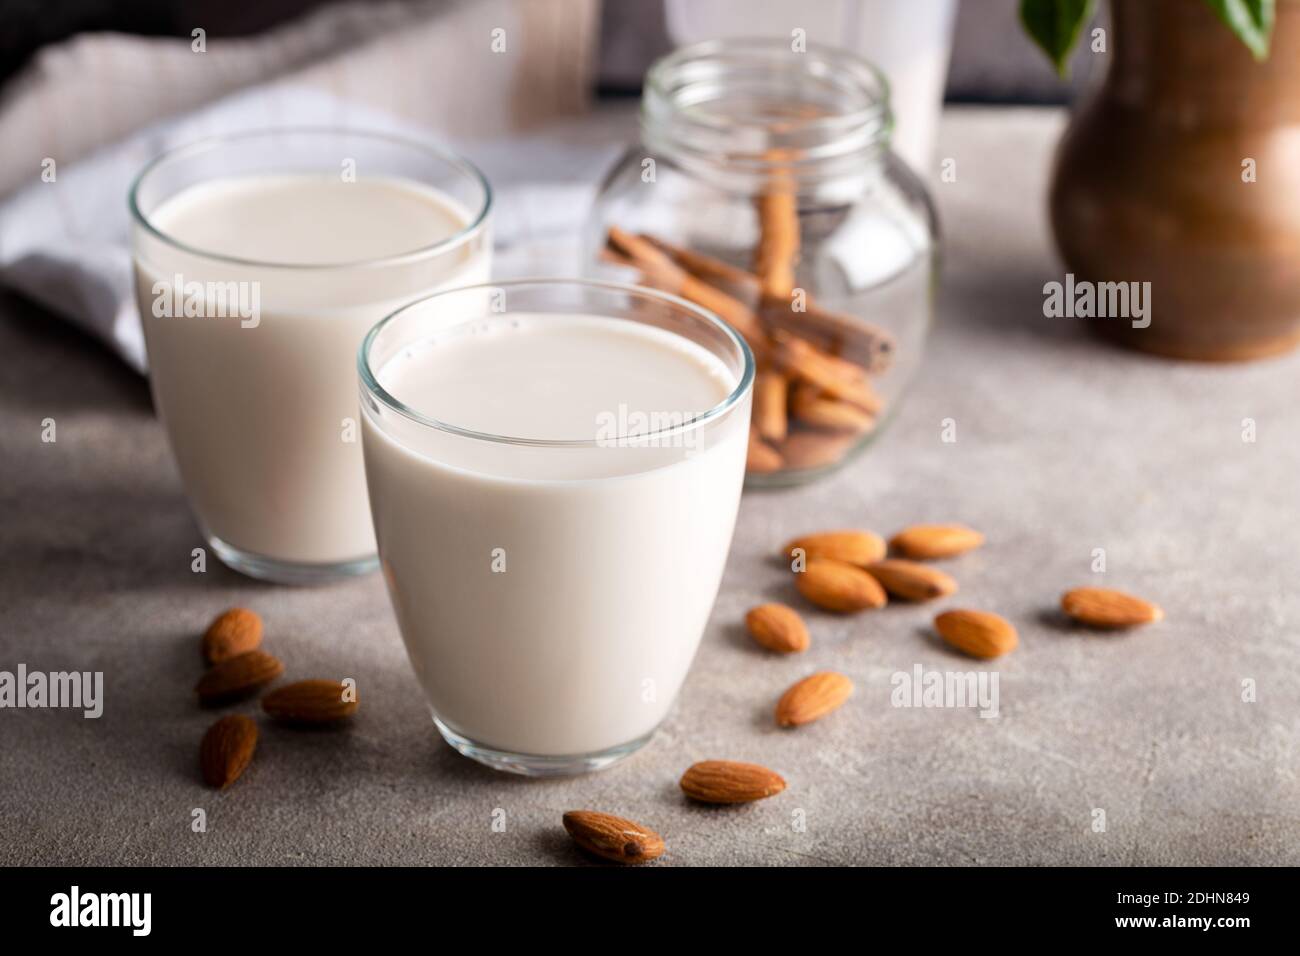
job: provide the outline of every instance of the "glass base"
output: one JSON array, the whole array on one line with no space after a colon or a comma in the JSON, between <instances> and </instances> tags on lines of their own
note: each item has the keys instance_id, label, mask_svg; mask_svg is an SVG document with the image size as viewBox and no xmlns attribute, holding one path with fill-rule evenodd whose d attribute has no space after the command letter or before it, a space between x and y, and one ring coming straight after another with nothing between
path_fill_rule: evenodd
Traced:
<instances>
[{"instance_id":1,"label":"glass base","mask_svg":"<svg viewBox=\"0 0 1300 956\"><path fill-rule=\"evenodd\" d=\"M318 585L368 573L375 570L379 564L378 554L342 562L318 564L288 562L259 555L236 548L215 536L208 535L208 544L226 566L247 576L274 583L305 586Z\"/></svg>"},{"instance_id":2,"label":"glass base","mask_svg":"<svg viewBox=\"0 0 1300 956\"><path fill-rule=\"evenodd\" d=\"M638 750L648 742L654 734L654 730L635 740L595 753L553 756L511 753L481 746L453 731L435 716L433 720L443 739L461 754L495 770L531 777L571 776L603 769L614 764Z\"/></svg>"}]
</instances>

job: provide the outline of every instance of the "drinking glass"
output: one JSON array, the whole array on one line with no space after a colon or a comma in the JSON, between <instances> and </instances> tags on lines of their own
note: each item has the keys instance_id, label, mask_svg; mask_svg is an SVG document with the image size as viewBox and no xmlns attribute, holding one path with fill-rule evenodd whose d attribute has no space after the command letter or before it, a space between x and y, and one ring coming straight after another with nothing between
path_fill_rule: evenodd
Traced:
<instances>
[{"instance_id":1,"label":"drinking glass","mask_svg":"<svg viewBox=\"0 0 1300 956\"><path fill-rule=\"evenodd\" d=\"M530 775L566 774L604 767L643 746L666 715L688 671L715 599L731 540L744 476L754 359L743 340L716 316L675 296L623 284L559 279L517 281L442 292L400 309L369 332L359 353L363 440L369 492L383 571L405 647L440 733L455 749L494 768ZM717 405L635 432L611 416L611 430L594 438L545 440L473 431L402 399L394 371L402 362L456 342L456 336L501 333L523 317L544 333L547 323L576 315L614 333L644 326L670 333L722 371ZM545 401L527 408L531 420L546 419ZM538 354L535 374L549 376L546 356Z\"/></svg>"},{"instance_id":2,"label":"drinking glass","mask_svg":"<svg viewBox=\"0 0 1300 956\"><path fill-rule=\"evenodd\" d=\"M489 274L491 189L476 167L455 155L393 135L337 129L272 129L209 139L165 153L143 169L129 193L137 298L144 327L152 392L194 513L208 544L227 565L251 576L287 583L315 583L372 570L377 563L357 429L355 354L368 328L401 305L439 288L485 281ZM337 221L310 228L320 210L302 201L285 213L305 220L307 240L259 257L243 255L229 233L245 229L252 240L271 234L265 222L224 221L219 211L199 216L201 231L226 230L220 249L185 241L160 209L207 188L304 176L341 190L383 182L409 193L416 231L437 237L435 242L380 257L340 262L323 253L340 228L380 231L390 226L361 201L342 227ZM458 226L447 228L436 218L445 214Z\"/></svg>"}]
</instances>

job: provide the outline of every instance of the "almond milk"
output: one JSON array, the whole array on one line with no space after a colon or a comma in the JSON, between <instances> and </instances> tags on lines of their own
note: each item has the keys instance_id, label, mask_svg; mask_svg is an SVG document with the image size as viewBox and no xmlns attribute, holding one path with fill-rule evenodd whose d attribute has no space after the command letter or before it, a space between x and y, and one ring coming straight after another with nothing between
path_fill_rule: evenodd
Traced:
<instances>
[{"instance_id":1,"label":"almond milk","mask_svg":"<svg viewBox=\"0 0 1300 956\"><path fill-rule=\"evenodd\" d=\"M485 232L465 235L472 215L449 197L414 181L377 177L344 181L338 175L304 173L230 176L201 182L178 191L150 213L150 223L167 241L137 228L136 273L154 396L194 511L206 533L226 560L228 549L252 561L257 575L293 578L293 569L363 564L375 553L357 425L356 351L368 328L406 302L437 288L486 280L489 256ZM439 253L420 253L460 235L466 239ZM185 304L196 304L205 315L185 314Z\"/></svg>"},{"instance_id":2,"label":"almond milk","mask_svg":"<svg viewBox=\"0 0 1300 956\"><path fill-rule=\"evenodd\" d=\"M546 772L548 757L569 770L601 764L564 763L565 756L597 754L643 741L663 719L686 674L716 596L734 524L743 476L749 414L748 389L718 419L648 441L656 425L697 418L735 394L740 375L707 349L672 331L625 319L591 315L514 313L474 320L401 348L373 372L384 391L425 418L479 434L478 438L415 424L379 403L363 401L363 429L368 482L383 568L406 648L436 720L453 744L481 759L484 750L520 757L487 762L524 772ZM426 328L453 320L432 314L420 320Z\"/></svg>"}]
</instances>

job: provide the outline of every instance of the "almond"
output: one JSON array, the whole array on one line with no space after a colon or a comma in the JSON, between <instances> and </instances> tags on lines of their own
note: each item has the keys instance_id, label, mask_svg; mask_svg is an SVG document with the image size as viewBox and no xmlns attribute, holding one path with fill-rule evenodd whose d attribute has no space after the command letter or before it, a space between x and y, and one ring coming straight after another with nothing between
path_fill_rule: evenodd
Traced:
<instances>
[{"instance_id":1,"label":"almond","mask_svg":"<svg viewBox=\"0 0 1300 956\"><path fill-rule=\"evenodd\" d=\"M652 860L662 855L666 844L657 832L627 819L599 811L579 810L563 813L563 825L575 842L585 850L606 859L622 863L638 863Z\"/></svg>"},{"instance_id":2,"label":"almond","mask_svg":"<svg viewBox=\"0 0 1300 956\"><path fill-rule=\"evenodd\" d=\"M778 471L783 467L784 462L780 453L762 440L755 429L751 428L747 453L746 470L751 473L766 474Z\"/></svg>"},{"instance_id":3,"label":"almond","mask_svg":"<svg viewBox=\"0 0 1300 956\"><path fill-rule=\"evenodd\" d=\"M960 609L944 612L935 618L934 625L941 637L951 645L972 656L986 659L998 657L1015 649L1018 644L1018 636L1015 628L1004 618L995 613Z\"/></svg>"},{"instance_id":4,"label":"almond","mask_svg":"<svg viewBox=\"0 0 1300 956\"><path fill-rule=\"evenodd\" d=\"M1061 607L1065 613L1079 622L1098 628L1125 628L1162 620L1164 613L1160 607L1135 596L1116 590L1092 587L1083 587L1068 591L1061 597Z\"/></svg>"},{"instance_id":5,"label":"almond","mask_svg":"<svg viewBox=\"0 0 1300 956\"><path fill-rule=\"evenodd\" d=\"M886 593L876 579L860 568L843 562L824 559L809 560L805 570L795 574L796 588L807 600L824 609L841 613L849 613L886 606L887 597Z\"/></svg>"},{"instance_id":6,"label":"almond","mask_svg":"<svg viewBox=\"0 0 1300 956\"><path fill-rule=\"evenodd\" d=\"M228 659L212 666L199 681L195 688L202 705L214 704L244 696L279 676L283 671L283 664L272 655L260 650L252 650Z\"/></svg>"},{"instance_id":7,"label":"almond","mask_svg":"<svg viewBox=\"0 0 1300 956\"><path fill-rule=\"evenodd\" d=\"M252 758L258 738L257 726L252 719L243 715L228 715L215 722L204 735L200 749L200 767L205 783L215 788L225 789L235 782L245 770Z\"/></svg>"},{"instance_id":8,"label":"almond","mask_svg":"<svg viewBox=\"0 0 1300 956\"><path fill-rule=\"evenodd\" d=\"M796 418L810 427L822 430L860 434L870 431L875 425L875 416L852 404L830 397L814 386L804 383L795 388L792 395L791 408Z\"/></svg>"},{"instance_id":9,"label":"almond","mask_svg":"<svg viewBox=\"0 0 1300 956\"><path fill-rule=\"evenodd\" d=\"M859 435L810 431L798 431L791 433L778 449L787 468L803 470L825 467L839 462L859 439Z\"/></svg>"},{"instance_id":10,"label":"almond","mask_svg":"<svg viewBox=\"0 0 1300 956\"><path fill-rule=\"evenodd\" d=\"M956 580L940 570L918 562L902 559L889 559L868 565L866 570L881 583L891 596L907 601L926 601L954 593L958 588Z\"/></svg>"},{"instance_id":11,"label":"almond","mask_svg":"<svg viewBox=\"0 0 1300 956\"><path fill-rule=\"evenodd\" d=\"M732 761L711 760L694 763L683 775L680 782L681 789L690 798L701 802L717 804L734 804L754 801L778 794L786 788L785 780L772 770L757 764Z\"/></svg>"},{"instance_id":12,"label":"almond","mask_svg":"<svg viewBox=\"0 0 1300 956\"><path fill-rule=\"evenodd\" d=\"M263 625L260 616L251 610L236 607L223 612L212 621L202 638L202 651L209 664L216 664L257 648L262 641Z\"/></svg>"},{"instance_id":13,"label":"almond","mask_svg":"<svg viewBox=\"0 0 1300 956\"><path fill-rule=\"evenodd\" d=\"M908 528L897 534L890 542L892 548L908 558L926 560L952 557L977 548L984 542L984 536L975 530L959 525L916 525Z\"/></svg>"},{"instance_id":14,"label":"almond","mask_svg":"<svg viewBox=\"0 0 1300 956\"><path fill-rule=\"evenodd\" d=\"M262 700L263 710L271 717L291 723L310 724L328 723L349 717L357 711L359 704L354 689L339 681L318 679L300 681L280 687L266 695Z\"/></svg>"},{"instance_id":15,"label":"almond","mask_svg":"<svg viewBox=\"0 0 1300 956\"><path fill-rule=\"evenodd\" d=\"M777 371L763 371L756 376L753 388L753 416L755 428L762 439L772 442L780 442L786 438L788 422L786 412L788 389L788 381L784 375Z\"/></svg>"},{"instance_id":16,"label":"almond","mask_svg":"<svg viewBox=\"0 0 1300 956\"><path fill-rule=\"evenodd\" d=\"M793 557L794 549L801 549L809 560L824 558L856 565L865 566L881 560L885 555L886 548L884 540L877 534L864 530L834 530L802 536L789 542L782 551L786 557Z\"/></svg>"},{"instance_id":17,"label":"almond","mask_svg":"<svg viewBox=\"0 0 1300 956\"><path fill-rule=\"evenodd\" d=\"M783 727L793 727L813 722L839 708L853 693L854 685L847 676L833 671L825 671L812 674L790 687L779 700L775 710L776 723Z\"/></svg>"},{"instance_id":18,"label":"almond","mask_svg":"<svg viewBox=\"0 0 1300 956\"><path fill-rule=\"evenodd\" d=\"M810 644L810 638L806 625L795 610L783 604L769 603L750 609L745 619L747 629L756 642L769 650L779 653L796 653L806 651Z\"/></svg>"}]
</instances>

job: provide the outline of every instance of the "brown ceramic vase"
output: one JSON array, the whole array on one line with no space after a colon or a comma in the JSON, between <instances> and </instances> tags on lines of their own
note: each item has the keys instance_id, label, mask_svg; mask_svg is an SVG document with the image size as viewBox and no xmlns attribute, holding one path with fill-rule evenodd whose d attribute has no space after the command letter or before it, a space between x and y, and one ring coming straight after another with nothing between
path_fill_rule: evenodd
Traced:
<instances>
[{"instance_id":1,"label":"brown ceramic vase","mask_svg":"<svg viewBox=\"0 0 1300 956\"><path fill-rule=\"evenodd\" d=\"M1097 331L1130 347L1179 358L1227 361L1252 359L1286 351L1300 344L1300 0L1279 0L1270 59L1258 63L1202 0L1112 0L1111 64L1103 85L1078 109L1059 147L1051 190L1051 218L1058 246L1068 270L1080 281L1151 281L1151 324L1143 329L1116 317L1091 320Z\"/></svg>"}]
</instances>

